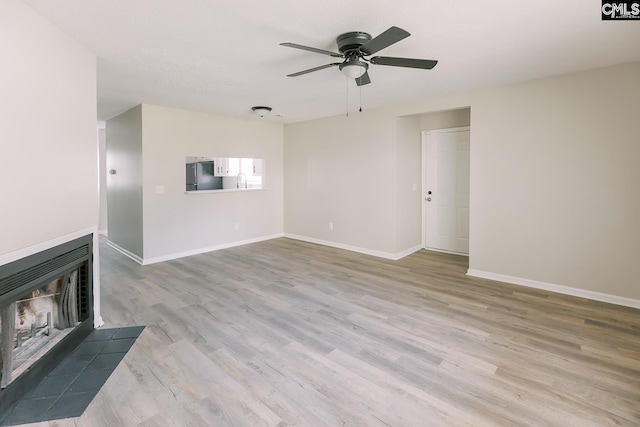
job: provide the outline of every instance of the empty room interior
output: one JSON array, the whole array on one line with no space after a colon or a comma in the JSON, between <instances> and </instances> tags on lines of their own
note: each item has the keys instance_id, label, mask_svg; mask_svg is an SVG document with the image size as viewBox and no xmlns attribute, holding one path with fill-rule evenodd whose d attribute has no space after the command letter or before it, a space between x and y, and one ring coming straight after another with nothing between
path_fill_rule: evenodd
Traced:
<instances>
[{"instance_id":1,"label":"empty room interior","mask_svg":"<svg viewBox=\"0 0 640 427\"><path fill-rule=\"evenodd\" d=\"M268 2L4 0L0 3L0 111L0 425L79 426L640 426L640 236L640 3L631 1L446 2L384 1Z\"/></svg>"}]
</instances>

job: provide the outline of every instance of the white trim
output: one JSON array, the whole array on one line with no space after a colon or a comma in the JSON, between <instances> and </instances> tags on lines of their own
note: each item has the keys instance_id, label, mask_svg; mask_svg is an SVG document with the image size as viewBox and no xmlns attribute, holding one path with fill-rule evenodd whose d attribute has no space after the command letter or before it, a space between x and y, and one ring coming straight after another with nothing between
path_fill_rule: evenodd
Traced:
<instances>
[{"instance_id":1,"label":"white trim","mask_svg":"<svg viewBox=\"0 0 640 427\"><path fill-rule=\"evenodd\" d=\"M102 230L98 230L98 234L103 236L108 237L108 230L106 229Z\"/></svg>"},{"instance_id":2,"label":"white trim","mask_svg":"<svg viewBox=\"0 0 640 427\"><path fill-rule=\"evenodd\" d=\"M293 239L322 245L350 251L387 259L394 260L398 260L423 248L419 245L397 253L392 253L380 251L344 244L309 237L286 233L285 232L284 237Z\"/></svg>"},{"instance_id":3,"label":"white trim","mask_svg":"<svg viewBox=\"0 0 640 427\"><path fill-rule=\"evenodd\" d=\"M100 292L101 288L100 277L100 267L99 244L99 237L97 231L97 226L96 226L92 235L93 241L92 243L93 247L92 272L93 272L93 314L94 328L101 327L104 323L101 314L101 303Z\"/></svg>"},{"instance_id":4,"label":"white trim","mask_svg":"<svg viewBox=\"0 0 640 427\"><path fill-rule=\"evenodd\" d=\"M272 235L264 236L255 238L221 244L177 253L150 258L142 258L113 243L108 240L107 244L142 265L148 265L200 254L220 250L244 245L273 239L281 237L285 235L281 233Z\"/></svg>"},{"instance_id":5,"label":"white trim","mask_svg":"<svg viewBox=\"0 0 640 427\"><path fill-rule=\"evenodd\" d=\"M0 265L4 265L9 263L43 251L87 235L90 234L97 234L97 226L94 226L80 230L64 235L27 247L15 251L0 255Z\"/></svg>"},{"instance_id":6,"label":"white trim","mask_svg":"<svg viewBox=\"0 0 640 427\"><path fill-rule=\"evenodd\" d=\"M281 233L261 237L232 242L197 249L173 254L157 257L145 259L142 263L142 265L147 265L171 260L204 253L225 249L268 240L285 236Z\"/></svg>"},{"instance_id":7,"label":"white trim","mask_svg":"<svg viewBox=\"0 0 640 427\"><path fill-rule=\"evenodd\" d=\"M151 258L142 258L110 241L106 241L108 245L141 265L148 265L200 254L244 245L284 237L323 245L365 254L393 260L398 260L422 249L422 245L418 245L395 254L347 245L301 236L285 233L276 234L222 244Z\"/></svg>"},{"instance_id":8,"label":"white trim","mask_svg":"<svg viewBox=\"0 0 640 427\"><path fill-rule=\"evenodd\" d=\"M482 271L473 269L469 269L466 275L487 279L519 285L584 298L592 300L614 304L634 308L640 309L640 300L592 291L571 287L544 282L501 274Z\"/></svg>"},{"instance_id":9,"label":"white trim","mask_svg":"<svg viewBox=\"0 0 640 427\"><path fill-rule=\"evenodd\" d=\"M120 252L131 259L140 264L143 265L143 259L137 255L123 248L109 240L106 241L106 242L108 246L109 246Z\"/></svg>"},{"instance_id":10,"label":"white trim","mask_svg":"<svg viewBox=\"0 0 640 427\"><path fill-rule=\"evenodd\" d=\"M427 163L426 156L426 131L422 131L421 140L421 180L422 178L421 187L421 243L423 248L427 247L426 246L426 205L425 200L427 195L426 182Z\"/></svg>"},{"instance_id":11,"label":"white trim","mask_svg":"<svg viewBox=\"0 0 640 427\"><path fill-rule=\"evenodd\" d=\"M423 247L424 250L436 252L449 254L461 256L469 257L469 254L460 252L450 251L439 249L427 247Z\"/></svg>"},{"instance_id":12,"label":"white trim","mask_svg":"<svg viewBox=\"0 0 640 427\"><path fill-rule=\"evenodd\" d=\"M94 314L94 328L99 328L104 325L104 322L101 316L95 316Z\"/></svg>"},{"instance_id":13,"label":"white trim","mask_svg":"<svg viewBox=\"0 0 640 427\"><path fill-rule=\"evenodd\" d=\"M393 259L394 260L398 260L414 253L422 249L423 249L422 245L418 245L413 247L412 247L400 252L396 253Z\"/></svg>"}]
</instances>

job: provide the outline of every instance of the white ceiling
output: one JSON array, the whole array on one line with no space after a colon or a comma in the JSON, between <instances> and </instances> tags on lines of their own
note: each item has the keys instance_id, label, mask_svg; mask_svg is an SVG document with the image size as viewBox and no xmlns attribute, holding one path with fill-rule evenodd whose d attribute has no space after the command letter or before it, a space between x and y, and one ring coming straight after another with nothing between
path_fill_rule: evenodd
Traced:
<instances>
[{"instance_id":1,"label":"white ceiling","mask_svg":"<svg viewBox=\"0 0 640 427\"><path fill-rule=\"evenodd\" d=\"M251 105L273 106L274 115L266 119L286 123L342 114L357 109L361 100L364 109L481 87L500 85L575 71L640 60L640 21L600 21L600 0L394 0L326 0L313 2L297 0L23 0L44 16L97 55L98 119L104 120L141 103L146 103L251 118ZM368 70L373 84L364 86L361 91L335 67L293 78L286 74L337 61L330 56L279 46L283 41L336 51L335 36L348 31L366 31L374 37L393 25L406 29L412 35L376 55L434 59L440 62L431 71L374 65Z\"/></svg>"}]
</instances>

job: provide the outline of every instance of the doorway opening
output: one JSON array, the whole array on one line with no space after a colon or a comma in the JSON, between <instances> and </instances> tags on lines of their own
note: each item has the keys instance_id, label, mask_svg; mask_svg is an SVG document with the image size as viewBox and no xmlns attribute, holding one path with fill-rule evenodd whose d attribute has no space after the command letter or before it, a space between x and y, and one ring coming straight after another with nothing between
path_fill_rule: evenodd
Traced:
<instances>
[{"instance_id":1,"label":"doorway opening","mask_svg":"<svg viewBox=\"0 0 640 427\"><path fill-rule=\"evenodd\" d=\"M470 108L433 113L424 115L422 130L423 195L422 200L423 224L423 234L422 238L423 248L430 250L467 256L469 255L470 169ZM453 126L449 127L437 126L442 122Z\"/></svg>"}]
</instances>

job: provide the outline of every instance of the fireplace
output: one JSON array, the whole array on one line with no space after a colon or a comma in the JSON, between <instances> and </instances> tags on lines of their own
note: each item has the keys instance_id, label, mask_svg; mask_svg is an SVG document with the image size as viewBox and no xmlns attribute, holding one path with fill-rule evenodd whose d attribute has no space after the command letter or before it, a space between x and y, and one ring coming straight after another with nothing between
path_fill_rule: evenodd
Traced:
<instances>
[{"instance_id":1,"label":"fireplace","mask_svg":"<svg viewBox=\"0 0 640 427\"><path fill-rule=\"evenodd\" d=\"M33 388L70 352L93 330L93 235L87 235L7 264L0 266L0 416L11 408L13 404Z\"/></svg>"}]
</instances>

